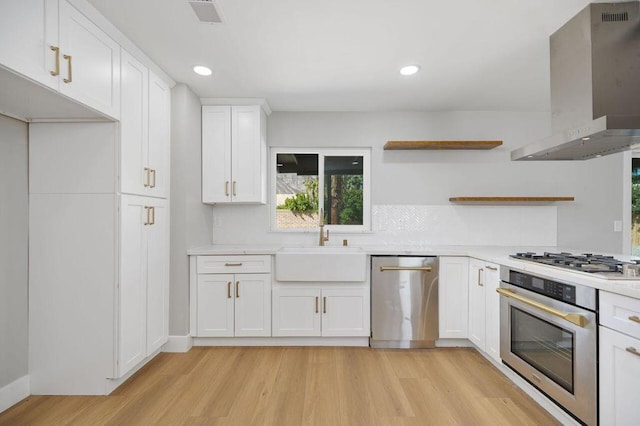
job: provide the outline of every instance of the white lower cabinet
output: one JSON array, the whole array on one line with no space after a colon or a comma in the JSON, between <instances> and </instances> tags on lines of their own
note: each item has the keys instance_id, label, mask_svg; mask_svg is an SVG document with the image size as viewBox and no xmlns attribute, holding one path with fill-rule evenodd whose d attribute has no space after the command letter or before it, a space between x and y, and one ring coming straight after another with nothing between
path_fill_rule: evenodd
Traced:
<instances>
[{"instance_id":1,"label":"white lower cabinet","mask_svg":"<svg viewBox=\"0 0 640 426\"><path fill-rule=\"evenodd\" d=\"M271 335L271 284L270 263L264 260L270 256L197 256L196 268L201 272L225 268L235 273L196 273L195 328L195 336L200 337L267 337ZM261 273L244 273L254 270Z\"/></svg>"},{"instance_id":2,"label":"white lower cabinet","mask_svg":"<svg viewBox=\"0 0 640 426\"><path fill-rule=\"evenodd\" d=\"M469 290L468 285L469 265L469 261L468 257L439 257L439 284L438 288L439 300L439 338L444 339L467 339L469 323L468 318L468 296Z\"/></svg>"},{"instance_id":3,"label":"white lower cabinet","mask_svg":"<svg viewBox=\"0 0 640 426\"><path fill-rule=\"evenodd\" d=\"M640 418L640 404L638 404L637 385L640 381L640 300L600 291L599 364L599 391L600 425L637 425Z\"/></svg>"},{"instance_id":4,"label":"white lower cabinet","mask_svg":"<svg viewBox=\"0 0 640 426\"><path fill-rule=\"evenodd\" d=\"M339 288L335 287L319 288L292 288L281 287L273 289L273 336L370 336L370 302L369 289L361 287L351 288Z\"/></svg>"},{"instance_id":5,"label":"white lower cabinet","mask_svg":"<svg viewBox=\"0 0 640 426\"><path fill-rule=\"evenodd\" d=\"M500 362L500 337L499 332L500 322L499 295L496 290L499 286L500 278L499 265L476 259L470 259L469 264L469 339L481 350Z\"/></svg>"},{"instance_id":6,"label":"white lower cabinet","mask_svg":"<svg viewBox=\"0 0 640 426\"><path fill-rule=\"evenodd\" d=\"M270 274L203 274L198 276L197 331L199 337L270 336L271 299L270 294Z\"/></svg>"}]
</instances>

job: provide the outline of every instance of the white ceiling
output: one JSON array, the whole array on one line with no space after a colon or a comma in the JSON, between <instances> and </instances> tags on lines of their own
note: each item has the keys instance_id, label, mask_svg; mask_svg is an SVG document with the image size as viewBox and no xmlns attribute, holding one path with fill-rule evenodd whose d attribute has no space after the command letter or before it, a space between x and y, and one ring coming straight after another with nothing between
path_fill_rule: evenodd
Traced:
<instances>
[{"instance_id":1,"label":"white ceiling","mask_svg":"<svg viewBox=\"0 0 640 426\"><path fill-rule=\"evenodd\" d=\"M467 110L549 111L548 36L590 2L586 0L325 0L214 0L223 18L223 24L203 24L198 21L187 0L88 0L104 15L174 79L187 84L201 97L264 97L275 111ZM409 63L420 64L423 69L414 77L401 77L398 72L400 67ZM214 76L202 77L194 74L191 67L196 64L206 64L214 70Z\"/></svg>"}]
</instances>

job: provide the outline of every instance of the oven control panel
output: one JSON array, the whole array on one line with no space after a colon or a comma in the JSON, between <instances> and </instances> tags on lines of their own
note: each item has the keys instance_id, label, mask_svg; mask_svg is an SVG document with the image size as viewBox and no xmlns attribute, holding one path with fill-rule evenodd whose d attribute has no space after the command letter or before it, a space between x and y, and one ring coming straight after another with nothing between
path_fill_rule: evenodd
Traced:
<instances>
[{"instance_id":1,"label":"oven control panel","mask_svg":"<svg viewBox=\"0 0 640 426\"><path fill-rule=\"evenodd\" d=\"M511 270L509 273L509 282L514 285L552 298L558 300L573 304L576 304L576 288L575 286L541 278Z\"/></svg>"}]
</instances>

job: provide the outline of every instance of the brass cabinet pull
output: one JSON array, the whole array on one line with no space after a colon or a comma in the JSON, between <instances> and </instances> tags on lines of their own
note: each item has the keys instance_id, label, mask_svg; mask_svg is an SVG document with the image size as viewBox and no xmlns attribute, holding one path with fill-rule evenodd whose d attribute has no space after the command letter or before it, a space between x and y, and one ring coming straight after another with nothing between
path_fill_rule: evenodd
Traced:
<instances>
[{"instance_id":1,"label":"brass cabinet pull","mask_svg":"<svg viewBox=\"0 0 640 426\"><path fill-rule=\"evenodd\" d=\"M229 181L225 181L225 196L229 196Z\"/></svg>"},{"instance_id":2,"label":"brass cabinet pull","mask_svg":"<svg viewBox=\"0 0 640 426\"><path fill-rule=\"evenodd\" d=\"M319 311L319 298L317 295L315 298L315 313L317 314Z\"/></svg>"},{"instance_id":3,"label":"brass cabinet pull","mask_svg":"<svg viewBox=\"0 0 640 426\"><path fill-rule=\"evenodd\" d=\"M150 225L150 207L148 206L144 206L144 208L146 211L146 222L145 220L144 225Z\"/></svg>"},{"instance_id":4,"label":"brass cabinet pull","mask_svg":"<svg viewBox=\"0 0 640 426\"><path fill-rule=\"evenodd\" d=\"M483 283L481 283L481 274L483 271L483 270L481 267L478 271L478 275L477 280L478 286L483 286Z\"/></svg>"},{"instance_id":5,"label":"brass cabinet pull","mask_svg":"<svg viewBox=\"0 0 640 426\"><path fill-rule=\"evenodd\" d=\"M150 169L150 173L152 174L153 178L153 184L149 184L150 188L155 188L156 186L156 170L154 169Z\"/></svg>"},{"instance_id":6,"label":"brass cabinet pull","mask_svg":"<svg viewBox=\"0 0 640 426\"><path fill-rule=\"evenodd\" d=\"M228 298L231 298L231 286L232 282L228 282L227 287Z\"/></svg>"},{"instance_id":7,"label":"brass cabinet pull","mask_svg":"<svg viewBox=\"0 0 640 426\"><path fill-rule=\"evenodd\" d=\"M151 212L151 220L150 225L155 225L155 207L149 207L149 209Z\"/></svg>"},{"instance_id":8,"label":"brass cabinet pull","mask_svg":"<svg viewBox=\"0 0 640 426\"><path fill-rule=\"evenodd\" d=\"M236 298L237 298L241 297L239 295L239 286L240 282L238 281L236 281Z\"/></svg>"},{"instance_id":9,"label":"brass cabinet pull","mask_svg":"<svg viewBox=\"0 0 640 426\"><path fill-rule=\"evenodd\" d=\"M628 347L627 346L626 351L635 355L640 356L640 352L639 352L633 347Z\"/></svg>"},{"instance_id":10,"label":"brass cabinet pull","mask_svg":"<svg viewBox=\"0 0 640 426\"><path fill-rule=\"evenodd\" d=\"M588 324L587 318L581 315L564 312L517 294L510 290L502 288L497 288L496 291L506 297L512 298L554 316L559 317L578 326L583 327Z\"/></svg>"},{"instance_id":11,"label":"brass cabinet pull","mask_svg":"<svg viewBox=\"0 0 640 426\"><path fill-rule=\"evenodd\" d=\"M67 59L68 67L68 78L63 79L64 83L70 83L73 81L72 76L72 56L70 55L66 55L66 54L62 56L66 61Z\"/></svg>"},{"instance_id":12,"label":"brass cabinet pull","mask_svg":"<svg viewBox=\"0 0 640 426\"><path fill-rule=\"evenodd\" d=\"M233 189L232 194L235 198L236 194L236 188L237 184L236 181L233 181Z\"/></svg>"},{"instance_id":13,"label":"brass cabinet pull","mask_svg":"<svg viewBox=\"0 0 640 426\"><path fill-rule=\"evenodd\" d=\"M241 266L244 264L240 262L241 263L225 263L224 267L236 267Z\"/></svg>"},{"instance_id":14,"label":"brass cabinet pull","mask_svg":"<svg viewBox=\"0 0 640 426\"><path fill-rule=\"evenodd\" d=\"M150 171L151 169L147 167L144 167L145 175L145 180L144 187L150 187Z\"/></svg>"},{"instance_id":15,"label":"brass cabinet pull","mask_svg":"<svg viewBox=\"0 0 640 426\"><path fill-rule=\"evenodd\" d=\"M323 313L326 314L327 310L327 298L325 297L323 297Z\"/></svg>"},{"instance_id":16,"label":"brass cabinet pull","mask_svg":"<svg viewBox=\"0 0 640 426\"><path fill-rule=\"evenodd\" d=\"M54 46L52 45L51 44L50 49L55 52L55 69L54 71L50 71L51 76L58 76L60 73L60 50L58 46Z\"/></svg>"},{"instance_id":17,"label":"brass cabinet pull","mask_svg":"<svg viewBox=\"0 0 640 426\"><path fill-rule=\"evenodd\" d=\"M486 265L485 268L489 270L496 271L497 271L497 267L494 267Z\"/></svg>"},{"instance_id":18,"label":"brass cabinet pull","mask_svg":"<svg viewBox=\"0 0 640 426\"><path fill-rule=\"evenodd\" d=\"M413 267L393 266L381 266L380 269L381 272L388 271L422 271L429 272L433 269L432 268L428 266L420 267Z\"/></svg>"},{"instance_id":19,"label":"brass cabinet pull","mask_svg":"<svg viewBox=\"0 0 640 426\"><path fill-rule=\"evenodd\" d=\"M639 317L635 315L628 317L629 320L637 323L640 323L640 317Z\"/></svg>"}]
</instances>

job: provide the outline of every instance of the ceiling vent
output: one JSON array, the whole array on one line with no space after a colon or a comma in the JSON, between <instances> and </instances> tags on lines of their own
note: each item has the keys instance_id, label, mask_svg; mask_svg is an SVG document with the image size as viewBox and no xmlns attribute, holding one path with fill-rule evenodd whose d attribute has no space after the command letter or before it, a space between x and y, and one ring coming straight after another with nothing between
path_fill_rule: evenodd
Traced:
<instances>
[{"instance_id":1,"label":"ceiling vent","mask_svg":"<svg viewBox=\"0 0 640 426\"><path fill-rule=\"evenodd\" d=\"M190 0L189 2L195 13L200 21L206 23L221 23L222 19L215 5L212 0Z\"/></svg>"}]
</instances>

